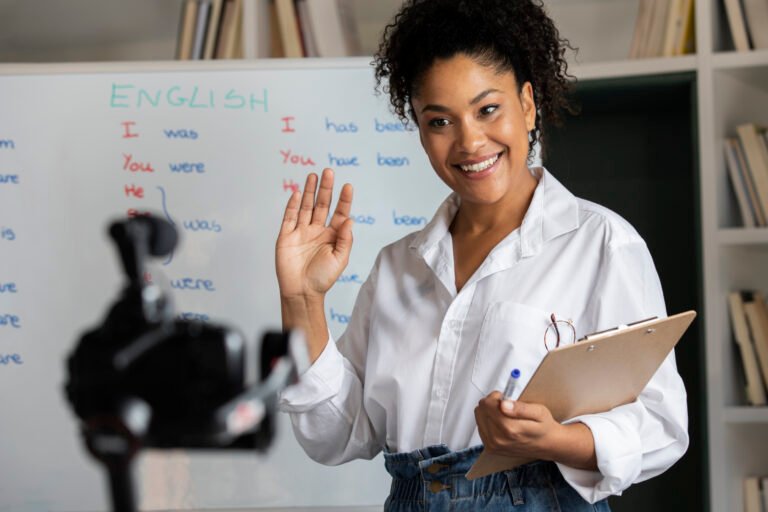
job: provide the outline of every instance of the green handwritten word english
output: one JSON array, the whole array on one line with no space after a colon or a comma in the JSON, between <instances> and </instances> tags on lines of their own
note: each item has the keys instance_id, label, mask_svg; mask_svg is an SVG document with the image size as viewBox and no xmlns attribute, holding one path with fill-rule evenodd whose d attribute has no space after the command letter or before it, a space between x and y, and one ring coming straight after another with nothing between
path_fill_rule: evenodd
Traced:
<instances>
[{"instance_id":1,"label":"green handwritten word english","mask_svg":"<svg viewBox=\"0 0 768 512\"><path fill-rule=\"evenodd\" d=\"M262 89L261 93L239 91L233 88L226 91L196 86L181 86L177 85L166 88L154 89L143 88L132 84L118 83L113 83L111 87L109 106L113 108L121 108L134 109L167 107L176 108L203 109L223 109L268 112L268 89Z\"/></svg>"}]
</instances>

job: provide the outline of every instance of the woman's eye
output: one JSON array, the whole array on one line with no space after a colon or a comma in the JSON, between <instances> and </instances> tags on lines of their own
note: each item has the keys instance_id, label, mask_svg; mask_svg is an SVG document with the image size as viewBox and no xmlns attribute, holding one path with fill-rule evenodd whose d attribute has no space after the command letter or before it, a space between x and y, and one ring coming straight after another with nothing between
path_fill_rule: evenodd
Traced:
<instances>
[{"instance_id":1,"label":"woman's eye","mask_svg":"<svg viewBox=\"0 0 768 512\"><path fill-rule=\"evenodd\" d=\"M432 127L444 127L448 125L449 123L447 119L443 118L436 118L431 120L430 120L428 124Z\"/></svg>"},{"instance_id":2,"label":"woman's eye","mask_svg":"<svg viewBox=\"0 0 768 512\"><path fill-rule=\"evenodd\" d=\"M495 104L490 104L492 105L487 105L481 108L480 111L481 115L489 115L496 111L499 107L499 105Z\"/></svg>"}]
</instances>

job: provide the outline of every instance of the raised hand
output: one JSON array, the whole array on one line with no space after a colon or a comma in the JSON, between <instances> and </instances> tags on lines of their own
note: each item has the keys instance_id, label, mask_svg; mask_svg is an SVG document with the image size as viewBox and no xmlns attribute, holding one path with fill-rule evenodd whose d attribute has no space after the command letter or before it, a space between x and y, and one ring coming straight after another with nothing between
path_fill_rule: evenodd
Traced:
<instances>
[{"instance_id":1,"label":"raised hand","mask_svg":"<svg viewBox=\"0 0 768 512\"><path fill-rule=\"evenodd\" d=\"M352 245L352 222L350 214L353 193L351 184L343 185L334 213L328 223L327 219L331 204L334 178L332 169L324 169L317 191L318 177L313 173L307 177L303 193L294 192L288 201L276 246L276 269L282 300L323 297L335 282L347 264Z\"/></svg>"}]
</instances>

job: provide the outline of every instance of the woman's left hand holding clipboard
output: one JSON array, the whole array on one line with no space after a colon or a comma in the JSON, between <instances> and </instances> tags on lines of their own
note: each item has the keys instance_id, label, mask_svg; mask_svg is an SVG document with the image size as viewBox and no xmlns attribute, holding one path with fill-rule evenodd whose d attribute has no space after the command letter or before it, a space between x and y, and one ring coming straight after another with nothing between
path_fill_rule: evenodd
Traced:
<instances>
[{"instance_id":1,"label":"woman's left hand holding clipboard","mask_svg":"<svg viewBox=\"0 0 768 512\"><path fill-rule=\"evenodd\" d=\"M475 416L479 434L486 449L502 455L533 460L552 460L575 468L597 470L592 434L588 427L582 423L564 425L557 422L545 405L503 399L502 392L494 391L481 400L475 410Z\"/></svg>"}]
</instances>

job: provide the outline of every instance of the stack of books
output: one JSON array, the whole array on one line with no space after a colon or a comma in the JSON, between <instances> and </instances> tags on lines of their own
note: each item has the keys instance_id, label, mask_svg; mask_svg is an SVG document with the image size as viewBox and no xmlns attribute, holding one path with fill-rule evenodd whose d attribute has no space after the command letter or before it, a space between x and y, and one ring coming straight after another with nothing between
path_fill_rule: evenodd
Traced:
<instances>
[{"instance_id":1,"label":"stack of books","mask_svg":"<svg viewBox=\"0 0 768 512\"><path fill-rule=\"evenodd\" d=\"M285 57L290 58L313 57L342 57L362 54L355 18L354 0L183 0L176 57L181 60Z\"/></svg>"},{"instance_id":2,"label":"stack of books","mask_svg":"<svg viewBox=\"0 0 768 512\"><path fill-rule=\"evenodd\" d=\"M743 508L745 512L768 512L768 477L751 476L744 479L743 483L744 495L744 506Z\"/></svg>"},{"instance_id":3,"label":"stack of books","mask_svg":"<svg viewBox=\"0 0 768 512\"><path fill-rule=\"evenodd\" d=\"M768 225L768 134L765 127L752 123L744 123L736 127L737 137L726 137L724 141L724 151L728 171L742 219L742 224L746 227L763 227Z\"/></svg>"},{"instance_id":4,"label":"stack of books","mask_svg":"<svg viewBox=\"0 0 768 512\"><path fill-rule=\"evenodd\" d=\"M243 0L183 0L176 55L178 60L191 60L236 58L242 56L242 18Z\"/></svg>"},{"instance_id":5,"label":"stack of books","mask_svg":"<svg viewBox=\"0 0 768 512\"><path fill-rule=\"evenodd\" d=\"M629 57L633 59L642 58L678 56L695 52L694 7L694 0L640 0Z\"/></svg>"},{"instance_id":6,"label":"stack of books","mask_svg":"<svg viewBox=\"0 0 768 512\"><path fill-rule=\"evenodd\" d=\"M360 40L355 20L354 7L354 0L275 0L280 37L286 57L341 57L361 55Z\"/></svg>"},{"instance_id":7,"label":"stack of books","mask_svg":"<svg viewBox=\"0 0 768 512\"><path fill-rule=\"evenodd\" d=\"M736 291L730 293L728 298L732 329L735 341L738 347L744 372L746 384L746 397L749 404L753 406L766 406L766 388L768 384L768 308L762 293L754 291Z\"/></svg>"},{"instance_id":8,"label":"stack of books","mask_svg":"<svg viewBox=\"0 0 768 512\"><path fill-rule=\"evenodd\" d=\"M738 51L748 51L754 49L768 49L768 0L723 0L725 7L734 47Z\"/></svg>"}]
</instances>

